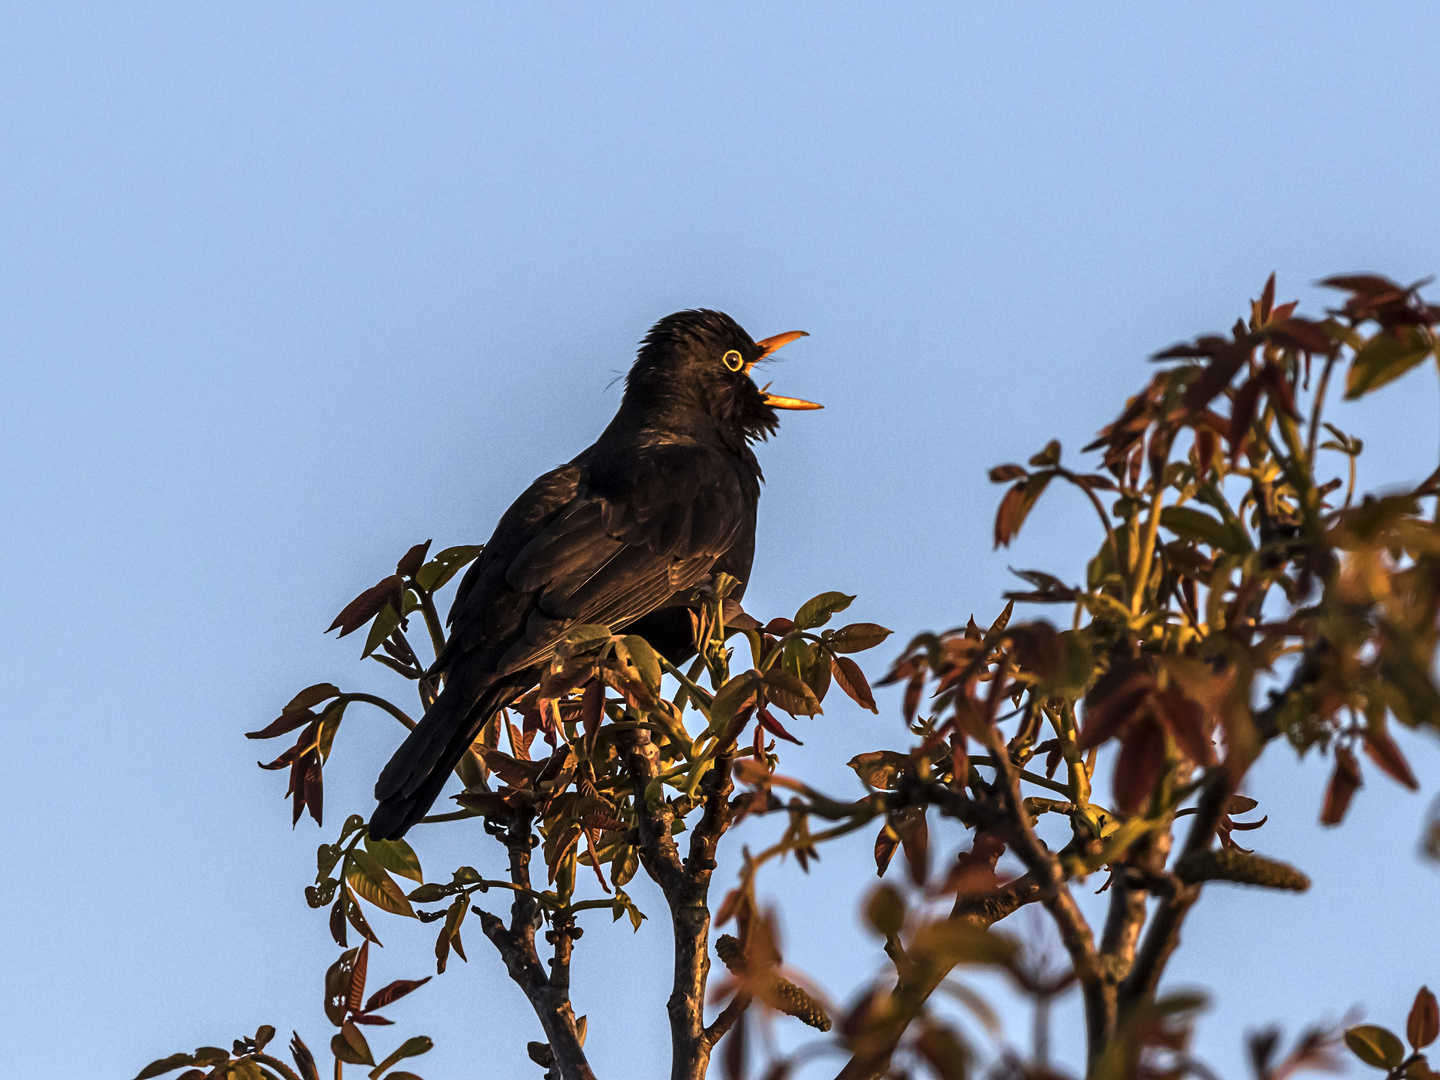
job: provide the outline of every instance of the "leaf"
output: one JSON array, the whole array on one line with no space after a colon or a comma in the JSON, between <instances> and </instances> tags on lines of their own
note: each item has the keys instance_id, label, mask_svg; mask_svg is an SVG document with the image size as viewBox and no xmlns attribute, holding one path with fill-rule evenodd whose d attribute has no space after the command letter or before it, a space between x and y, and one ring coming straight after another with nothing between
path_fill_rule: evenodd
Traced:
<instances>
[{"instance_id":1,"label":"leaf","mask_svg":"<svg viewBox=\"0 0 1440 1080\"><path fill-rule=\"evenodd\" d=\"M350 868L346 880L359 896L383 910L415 918L413 908L403 892L375 857L361 848L355 848L350 852L349 861Z\"/></svg>"},{"instance_id":2,"label":"leaf","mask_svg":"<svg viewBox=\"0 0 1440 1080\"><path fill-rule=\"evenodd\" d=\"M1382 729L1368 728L1363 733L1365 751L1378 767L1398 782L1413 791L1419 789L1419 785L1405 757L1390 735Z\"/></svg>"},{"instance_id":3,"label":"leaf","mask_svg":"<svg viewBox=\"0 0 1440 1080\"><path fill-rule=\"evenodd\" d=\"M900 842L898 837L886 823L877 835L873 851L877 869L877 876L883 876Z\"/></svg>"},{"instance_id":4,"label":"leaf","mask_svg":"<svg viewBox=\"0 0 1440 1080\"><path fill-rule=\"evenodd\" d=\"M368 623L388 602L397 612L400 608L403 583L399 575L392 575L363 592L344 608L325 633L340 627L341 632L339 637L343 638Z\"/></svg>"},{"instance_id":5,"label":"leaf","mask_svg":"<svg viewBox=\"0 0 1440 1080\"><path fill-rule=\"evenodd\" d=\"M785 672L771 669L764 672L761 677L765 687L767 697L778 706L793 716L813 716L823 711L815 694L805 682L796 676Z\"/></svg>"},{"instance_id":6,"label":"leaf","mask_svg":"<svg viewBox=\"0 0 1440 1080\"><path fill-rule=\"evenodd\" d=\"M388 1068L404 1058L423 1055L433 1048L433 1040L426 1036L417 1036L407 1040L369 1074L372 1080L377 1080ZM392 1078L401 1074L392 1074Z\"/></svg>"},{"instance_id":7,"label":"leaf","mask_svg":"<svg viewBox=\"0 0 1440 1080\"><path fill-rule=\"evenodd\" d=\"M1388 1069L1399 1065L1405 1056L1404 1047L1399 1038L1385 1028L1375 1025L1366 1024L1352 1027L1343 1034L1346 1045L1361 1061L1376 1068Z\"/></svg>"},{"instance_id":8,"label":"leaf","mask_svg":"<svg viewBox=\"0 0 1440 1080\"><path fill-rule=\"evenodd\" d=\"M796 628L802 630L812 629L825 625L833 615L849 607L856 596L831 591L817 595L803 605L795 615L794 622Z\"/></svg>"},{"instance_id":9,"label":"leaf","mask_svg":"<svg viewBox=\"0 0 1440 1080\"><path fill-rule=\"evenodd\" d=\"M883 938L891 938L899 933L904 924L906 916L906 902L897 889L888 885L880 885L875 888L866 904L865 912L867 920Z\"/></svg>"},{"instance_id":10,"label":"leaf","mask_svg":"<svg viewBox=\"0 0 1440 1080\"><path fill-rule=\"evenodd\" d=\"M277 1030L271 1025L261 1025L252 1040L256 1050L260 1051L274 1039Z\"/></svg>"},{"instance_id":11,"label":"leaf","mask_svg":"<svg viewBox=\"0 0 1440 1080\"><path fill-rule=\"evenodd\" d=\"M797 745L803 745L803 742L788 732L769 710L761 708L757 714L757 720L762 728L781 738Z\"/></svg>"},{"instance_id":12,"label":"leaf","mask_svg":"<svg viewBox=\"0 0 1440 1080\"><path fill-rule=\"evenodd\" d=\"M1411 326L1400 326L1393 329L1379 331L1356 352L1347 376L1345 398L1351 401L1396 379L1424 360L1431 352L1429 340L1419 328Z\"/></svg>"},{"instance_id":13,"label":"leaf","mask_svg":"<svg viewBox=\"0 0 1440 1080\"><path fill-rule=\"evenodd\" d=\"M1018 950L1014 941L998 933L988 931L969 923L953 919L941 919L922 928L915 934L907 951L908 955L931 957L943 964L958 964L1009 965L1014 959Z\"/></svg>"},{"instance_id":14,"label":"leaf","mask_svg":"<svg viewBox=\"0 0 1440 1080\"><path fill-rule=\"evenodd\" d=\"M1042 468L1058 465L1061 455L1061 445L1059 441L1052 439L1044 449L1029 459L1029 464L1033 467Z\"/></svg>"},{"instance_id":15,"label":"leaf","mask_svg":"<svg viewBox=\"0 0 1440 1080\"><path fill-rule=\"evenodd\" d=\"M148 1080L183 1066L196 1064L193 1054L178 1053L155 1061L148 1065L137 1074L134 1080Z\"/></svg>"},{"instance_id":16,"label":"leaf","mask_svg":"<svg viewBox=\"0 0 1440 1080\"><path fill-rule=\"evenodd\" d=\"M373 1055L363 1034L353 1022L347 1020L342 1026L340 1033L332 1037L332 1050L337 1058L347 1063L363 1065L375 1065Z\"/></svg>"},{"instance_id":17,"label":"leaf","mask_svg":"<svg viewBox=\"0 0 1440 1080\"><path fill-rule=\"evenodd\" d=\"M1169 506L1161 510L1160 525L1183 539L1202 542L1218 550L1230 553L1244 553L1252 549L1248 537L1241 531L1200 510L1190 507Z\"/></svg>"},{"instance_id":18,"label":"leaf","mask_svg":"<svg viewBox=\"0 0 1440 1080\"><path fill-rule=\"evenodd\" d=\"M612 902L613 921L618 921L622 915L628 915L634 932L638 932L642 922L647 918L638 908L623 890L617 887Z\"/></svg>"},{"instance_id":19,"label":"leaf","mask_svg":"<svg viewBox=\"0 0 1440 1080\"><path fill-rule=\"evenodd\" d=\"M1129 816L1141 811L1149 800L1164 770L1165 762L1165 743L1164 732L1160 725L1152 720L1147 720L1123 736L1121 749L1114 766L1113 787L1116 811L1122 815Z\"/></svg>"},{"instance_id":20,"label":"leaf","mask_svg":"<svg viewBox=\"0 0 1440 1080\"><path fill-rule=\"evenodd\" d=\"M1146 668L1137 664L1124 664L1117 662L1094 683L1084 700L1083 724L1076 740L1077 750L1084 752L1105 742L1123 729L1131 719L1148 707L1155 688L1154 678Z\"/></svg>"},{"instance_id":21,"label":"leaf","mask_svg":"<svg viewBox=\"0 0 1440 1080\"><path fill-rule=\"evenodd\" d=\"M367 657L385 641L400 625L401 617L397 606L386 603L376 615L362 652L362 658Z\"/></svg>"},{"instance_id":22,"label":"leaf","mask_svg":"<svg viewBox=\"0 0 1440 1080\"><path fill-rule=\"evenodd\" d=\"M989 470L988 477L992 483L1002 483L1014 480L1027 478L1029 474L1025 468L1017 464L1003 464Z\"/></svg>"},{"instance_id":23,"label":"leaf","mask_svg":"<svg viewBox=\"0 0 1440 1080\"><path fill-rule=\"evenodd\" d=\"M1412 1047L1418 1051L1436 1040L1440 1035L1440 1008L1433 993L1426 986L1422 986L1415 997L1407 1022L1407 1037Z\"/></svg>"},{"instance_id":24,"label":"leaf","mask_svg":"<svg viewBox=\"0 0 1440 1080\"><path fill-rule=\"evenodd\" d=\"M845 656L836 656L833 661L832 672L836 682L849 697L862 707L878 715L878 709L869 685L862 671L856 662Z\"/></svg>"},{"instance_id":25,"label":"leaf","mask_svg":"<svg viewBox=\"0 0 1440 1080\"><path fill-rule=\"evenodd\" d=\"M433 976L427 976L417 980L396 980L392 982L373 994L365 1004L365 1012L373 1012L390 1004L402 998L429 981Z\"/></svg>"},{"instance_id":26,"label":"leaf","mask_svg":"<svg viewBox=\"0 0 1440 1080\"><path fill-rule=\"evenodd\" d=\"M350 974L347 1002L347 1007L350 1013L360 1011L363 1001L364 991L368 970L368 949L370 943L367 939L362 945L353 962Z\"/></svg>"},{"instance_id":27,"label":"leaf","mask_svg":"<svg viewBox=\"0 0 1440 1080\"><path fill-rule=\"evenodd\" d=\"M996 515L994 531L994 547L1008 546L1021 527L1030 510L1048 485L1054 474L1048 472L1033 476L1012 486L1002 499Z\"/></svg>"},{"instance_id":28,"label":"leaf","mask_svg":"<svg viewBox=\"0 0 1440 1080\"><path fill-rule=\"evenodd\" d=\"M1350 749L1338 744L1335 748L1335 766L1326 793L1320 820L1323 825L1336 825L1343 820L1355 792L1362 784L1358 763Z\"/></svg>"},{"instance_id":29,"label":"leaf","mask_svg":"<svg viewBox=\"0 0 1440 1080\"><path fill-rule=\"evenodd\" d=\"M397 564L396 571L397 575L403 578L412 579L420 569L424 562L430 546L433 541L429 540L411 547Z\"/></svg>"},{"instance_id":30,"label":"leaf","mask_svg":"<svg viewBox=\"0 0 1440 1080\"><path fill-rule=\"evenodd\" d=\"M303 1080L319 1080L318 1071L313 1056L308 1047L296 1032L292 1031L292 1039L290 1045L291 1054L296 1063L299 1072Z\"/></svg>"},{"instance_id":31,"label":"leaf","mask_svg":"<svg viewBox=\"0 0 1440 1080\"><path fill-rule=\"evenodd\" d=\"M483 545L462 545L444 549L416 572L415 581L424 590L433 593L443 586L460 569L475 559L483 550Z\"/></svg>"},{"instance_id":32,"label":"leaf","mask_svg":"<svg viewBox=\"0 0 1440 1080\"><path fill-rule=\"evenodd\" d=\"M884 790L894 790L901 773L912 763L908 754L887 750L880 750L856 755L846 763L864 783L873 788Z\"/></svg>"},{"instance_id":33,"label":"leaf","mask_svg":"<svg viewBox=\"0 0 1440 1080\"><path fill-rule=\"evenodd\" d=\"M408 843L402 839L392 840L374 840L367 834L364 841L365 849L375 856L377 862L387 870L418 883L424 883L424 877L418 857Z\"/></svg>"},{"instance_id":34,"label":"leaf","mask_svg":"<svg viewBox=\"0 0 1440 1080\"><path fill-rule=\"evenodd\" d=\"M718 735L726 731L731 721L745 709L752 705L758 692L757 680L754 672L749 670L731 678L717 691L710 707L710 730Z\"/></svg>"},{"instance_id":35,"label":"leaf","mask_svg":"<svg viewBox=\"0 0 1440 1080\"><path fill-rule=\"evenodd\" d=\"M891 630L872 623L852 623L834 631L827 631L824 635L825 642L833 651L841 653L852 653L864 651L879 645L892 634Z\"/></svg>"},{"instance_id":36,"label":"leaf","mask_svg":"<svg viewBox=\"0 0 1440 1080\"><path fill-rule=\"evenodd\" d=\"M658 692L661 684L662 669L658 656L648 642L639 635L624 635L619 644L628 655L628 659L638 671L645 685L653 692Z\"/></svg>"}]
</instances>

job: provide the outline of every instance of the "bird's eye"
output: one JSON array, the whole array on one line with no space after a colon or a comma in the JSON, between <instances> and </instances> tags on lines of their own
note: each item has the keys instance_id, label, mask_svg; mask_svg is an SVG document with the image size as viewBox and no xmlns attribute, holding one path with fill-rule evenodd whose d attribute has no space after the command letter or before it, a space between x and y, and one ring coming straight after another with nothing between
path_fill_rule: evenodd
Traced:
<instances>
[{"instance_id":1,"label":"bird's eye","mask_svg":"<svg viewBox=\"0 0 1440 1080\"><path fill-rule=\"evenodd\" d=\"M727 369L733 372L739 372L744 366L744 360L742 354L736 350L729 350L723 354L722 361Z\"/></svg>"}]
</instances>

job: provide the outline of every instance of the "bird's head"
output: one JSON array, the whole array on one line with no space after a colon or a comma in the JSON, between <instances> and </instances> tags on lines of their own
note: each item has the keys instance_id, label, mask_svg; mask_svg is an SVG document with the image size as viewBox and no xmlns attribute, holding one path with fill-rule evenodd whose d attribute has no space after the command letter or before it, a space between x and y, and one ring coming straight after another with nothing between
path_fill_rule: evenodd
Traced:
<instances>
[{"instance_id":1,"label":"bird's head","mask_svg":"<svg viewBox=\"0 0 1440 1080\"><path fill-rule=\"evenodd\" d=\"M647 427L691 434L713 431L728 440L753 441L773 433L778 423L776 409L809 410L823 407L815 403L771 394L751 377L755 366L785 344L807 335L797 330L756 341L728 315L716 311L699 309L679 312L662 318L644 337L636 360L626 379L625 405L641 414Z\"/></svg>"}]
</instances>

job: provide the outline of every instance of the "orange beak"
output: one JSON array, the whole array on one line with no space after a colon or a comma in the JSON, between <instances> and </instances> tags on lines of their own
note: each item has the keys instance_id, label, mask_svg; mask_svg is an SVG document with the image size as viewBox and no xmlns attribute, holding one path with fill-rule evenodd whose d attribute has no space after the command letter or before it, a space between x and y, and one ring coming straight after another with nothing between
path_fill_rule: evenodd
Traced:
<instances>
[{"instance_id":1,"label":"orange beak","mask_svg":"<svg viewBox=\"0 0 1440 1080\"><path fill-rule=\"evenodd\" d=\"M768 394L768 384L763 390L765 404L777 409L806 411L821 409L822 405L801 399ZM761 358L767 357L785 345L803 337L810 336L804 331L790 331L763 339L755 343L762 349ZM745 374L750 374L748 367Z\"/></svg>"}]
</instances>

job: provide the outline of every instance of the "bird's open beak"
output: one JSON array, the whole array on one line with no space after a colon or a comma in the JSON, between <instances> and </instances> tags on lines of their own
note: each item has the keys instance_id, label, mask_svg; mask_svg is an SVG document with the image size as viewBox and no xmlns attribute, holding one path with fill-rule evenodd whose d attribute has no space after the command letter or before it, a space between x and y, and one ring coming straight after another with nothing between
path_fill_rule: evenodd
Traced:
<instances>
[{"instance_id":1,"label":"bird's open beak","mask_svg":"<svg viewBox=\"0 0 1440 1080\"><path fill-rule=\"evenodd\" d=\"M765 392L768 388L762 389L765 403L773 408L788 410L814 410L823 408L822 405L801 399L774 395ZM763 339L755 343L762 349L761 358L766 357L785 345L809 335L802 331L790 331Z\"/></svg>"}]
</instances>

